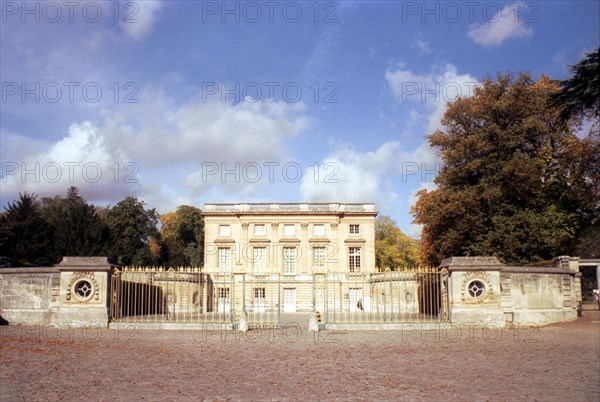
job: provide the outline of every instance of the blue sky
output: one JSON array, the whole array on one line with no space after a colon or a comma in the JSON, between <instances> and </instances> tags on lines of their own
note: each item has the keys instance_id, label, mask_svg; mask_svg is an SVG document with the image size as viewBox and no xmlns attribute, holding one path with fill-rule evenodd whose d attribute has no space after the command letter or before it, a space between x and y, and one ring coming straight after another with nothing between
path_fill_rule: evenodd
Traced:
<instances>
[{"instance_id":1,"label":"blue sky","mask_svg":"<svg viewBox=\"0 0 600 402\"><path fill-rule=\"evenodd\" d=\"M2 89L0 130L2 163L0 200L3 207L25 190L42 196L64 194L70 185L77 185L87 200L98 205L113 204L132 194L164 214L185 203L201 207L206 202L375 202L379 213L393 217L405 233L418 238L421 229L413 224L409 209L419 188L434 188L433 180L442 163L424 139L440 126L446 104L458 95L469 97L477 83L500 72L528 71L536 78L543 74L559 80L569 76L568 67L599 46L599 1L489 2L409 2L405 1L283 2L102 1L80 2L1 2L0 61Z\"/></svg>"}]
</instances>

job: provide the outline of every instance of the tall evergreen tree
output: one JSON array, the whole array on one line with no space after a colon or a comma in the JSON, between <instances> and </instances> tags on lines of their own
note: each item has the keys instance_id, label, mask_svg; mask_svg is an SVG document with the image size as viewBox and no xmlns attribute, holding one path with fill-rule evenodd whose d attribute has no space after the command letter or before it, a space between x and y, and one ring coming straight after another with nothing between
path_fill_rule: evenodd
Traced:
<instances>
[{"instance_id":1,"label":"tall evergreen tree","mask_svg":"<svg viewBox=\"0 0 600 402\"><path fill-rule=\"evenodd\" d=\"M560 81L560 90L553 95L553 99L561 109L561 117L564 119L571 119L575 117L587 117L598 121L600 110L600 48L595 51L588 54L578 63L571 67L572 77L566 80Z\"/></svg>"},{"instance_id":2,"label":"tall evergreen tree","mask_svg":"<svg viewBox=\"0 0 600 402\"><path fill-rule=\"evenodd\" d=\"M580 129L590 127L586 138L582 139L579 148L579 153L582 165L588 167L586 174L583 174L579 171L574 171L574 175L578 175L583 185L589 187L592 199L587 202L595 205L595 211L600 210L600 62L600 48L593 52L589 53L578 63L571 67L572 77L560 82L560 91L554 94L553 98L556 105L561 108L561 117ZM582 233L575 251L577 255L586 258L600 258L600 216L590 217L590 226Z\"/></svg>"},{"instance_id":3,"label":"tall evergreen tree","mask_svg":"<svg viewBox=\"0 0 600 402\"><path fill-rule=\"evenodd\" d=\"M35 194L19 194L19 200L8 204L6 209L0 216L0 255L14 259L17 265L34 266L47 265L52 263L51 230L50 226L42 216L40 203Z\"/></svg>"},{"instance_id":4,"label":"tall evergreen tree","mask_svg":"<svg viewBox=\"0 0 600 402\"><path fill-rule=\"evenodd\" d=\"M79 194L79 190L75 187L69 187L66 198L58 197L42 199L42 213L44 217L53 228L53 259L57 262L64 256L83 256L102 255L105 251L107 245L108 235L107 229L100 218L95 207L88 204Z\"/></svg>"}]
</instances>

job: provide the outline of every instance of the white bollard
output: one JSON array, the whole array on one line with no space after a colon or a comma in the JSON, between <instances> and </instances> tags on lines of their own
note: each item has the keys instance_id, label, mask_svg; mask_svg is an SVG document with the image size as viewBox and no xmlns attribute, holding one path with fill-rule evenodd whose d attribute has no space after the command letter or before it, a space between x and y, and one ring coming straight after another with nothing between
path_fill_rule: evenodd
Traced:
<instances>
[{"instance_id":1,"label":"white bollard","mask_svg":"<svg viewBox=\"0 0 600 402\"><path fill-rule=\"evenodd\" d=\"M245 332L249 331L248 330L247 317L247 312L243 311L240 314L240 319L239 324L238 331Z\"/></svg>"},{"instance_id":2,"label":"white bollard","mask_svg":"<svg viewBox=\"0 0 600 402\"><path fill-rule=\"evenodd\" d=\"M319 325L317 317L317 313L312 313L310 317L309 324L309 331L318 332L319 330Z\"/></svg>"}]
</instances>

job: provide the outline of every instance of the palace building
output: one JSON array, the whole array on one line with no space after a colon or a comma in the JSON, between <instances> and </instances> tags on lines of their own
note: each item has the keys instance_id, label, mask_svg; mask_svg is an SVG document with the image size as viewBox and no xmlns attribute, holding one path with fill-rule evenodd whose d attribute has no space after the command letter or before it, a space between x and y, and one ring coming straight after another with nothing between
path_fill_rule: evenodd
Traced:
<instances>
[{"instance_id":1,"label":"palace building","mask_svg":"<svg viewBox=\"0 0 600 402\"><path fill-rule=\"evenodd\" d=\"M278 274L286 276L321 273L375 272L374 226L377 213L373 204L309 203L278 203L258 204L242 203L238 204L205 204L203 212L205 221L205 258L204 273L217 273Z\"/></svg>"},{"instance_id":2,"label":"palace building","mask_svg":"<svg viewBox=\"0 0 600 402\"><path fill-rule=\"evenodd\" d=\"M374 204L308 203L242 203L238 204L205 204L203 212L205 227L205 262L203 271L219 282L219 277L242 276L245 282L240 285L239 280L230 286L225 283L215 290L215 305L229 310L233 300L240 300L233 293L244 295L244 300L250 300L242 308L257 312L269 310L269 306L282 305L284 312L313 311L316 302L323 299L323 286L315 286L315 282L327 274L350 274L363 275L376 272L375 261L374 232L376 212ZM348 303L353 306L361 306L363 295L362 286L348 290Z\"/></svg>"}]
</instances>

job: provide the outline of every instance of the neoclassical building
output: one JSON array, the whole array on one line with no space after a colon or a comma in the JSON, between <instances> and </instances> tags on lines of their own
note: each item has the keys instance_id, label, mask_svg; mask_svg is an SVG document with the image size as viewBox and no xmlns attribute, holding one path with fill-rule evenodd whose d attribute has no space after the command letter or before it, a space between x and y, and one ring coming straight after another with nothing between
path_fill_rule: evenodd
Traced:
<instances>
[{"instance_id":1,"label":"neoclassical building","mask_svg":"<svg viewBox=\"0 0 600 402\"><path fill-rule=\"evenodd\" d=\"M285 312L312 311L314 305L322 304L324 296L323 286L316 286L315 281L327 274L362 274L376 272L375 262L374 231L376 213L374 204L308 203L242 203L238 204L204 204L205 242L205 260L203 272L214 278L216 290L214 294L215 302L219 309L228 310L235 299L236 308L258 312L266 310L280 304ZM355 307L363 297L362 287L358 286L347 291L347 303ZM228 284L226 278L229 274L236 277L235 283ZM246 300L243 306L237 306L242 299ZM240 284L240 275L244 282Z\"/></svg>"},{"instance_id":2,"label":"neoclassical building","mask_svg":"<svg viewBox=\"0 0 600 402\"><path fill-rule=\"evenodd\" d=\"M204 204L205 234L205 258L204 273L230 273L275 274L290 276L318 273L375 272L374 224L377 214L373 204L305 203L242 204Z\"/></svg>"}]
</instances>

